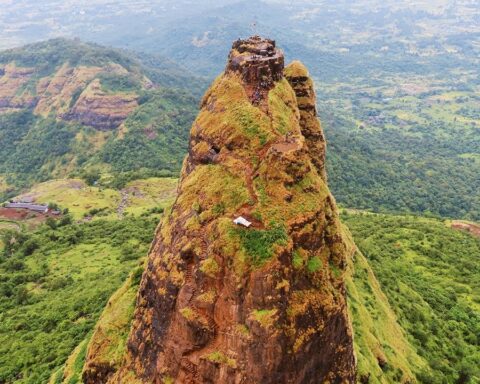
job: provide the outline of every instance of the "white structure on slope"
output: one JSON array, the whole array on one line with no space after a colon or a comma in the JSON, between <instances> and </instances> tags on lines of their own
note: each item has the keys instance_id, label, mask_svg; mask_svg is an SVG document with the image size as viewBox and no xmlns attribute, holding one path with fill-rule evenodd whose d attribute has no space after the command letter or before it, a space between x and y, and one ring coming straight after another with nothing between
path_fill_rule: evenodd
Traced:
<instances>
[{"instance_id":1,"label":"white structure on slope","mask_svg":"<svg viewBox=\"0 0 480 384\"><path fill-rule=\"evenodd\" d=\"M246 219L241 216L240 216L233 220L233 222L237 225L242 225L248 228L252 223Z\"/></svg>"}]
</instances>

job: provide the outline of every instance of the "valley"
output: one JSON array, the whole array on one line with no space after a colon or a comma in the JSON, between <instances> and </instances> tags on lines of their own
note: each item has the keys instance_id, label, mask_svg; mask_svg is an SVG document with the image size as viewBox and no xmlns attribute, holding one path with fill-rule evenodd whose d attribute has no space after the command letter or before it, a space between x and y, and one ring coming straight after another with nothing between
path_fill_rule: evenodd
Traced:
<instances>
[{"instance_id":1,"label":"valley","mask_svg":"<svg viewBox=\"0 0 480 384\"><path fill-rule=\"evenodd\" d=\"M177 180L152 178L128 183L124 190L128 197L123 217L120 221L117 212L120 196L119 192L86 185L82 180L55 180L37 185L21 198L29 197L39 202L56 202L65 213L52 219L40 214L35 215L25 210L0 208L0 316L1 320L0 335L0 380L4 381L16 377L17 381L27 383L48 382L54 368L63 364L72 351L92 330L110 295L122 284L129 274L133 273L138 281L143 268L143 260L150 243L152 234L164 209L170 206L175 196Z\"/></svg>"},{"instance_id":2,"label":"valley","mask_svg":"<svg viewBox=\"0 0 480 384\"><path fill-rule=\"evenodd\" d=\"M475 384L480 382L480 27L480 7L473 0L393 1L269 0L148 2L133 0L110 1L5 1L0 14L0 120L0 384L144 383L151 376L163 382L232 382L234 376L255 374L258 382L286 382L289 374L306 384L314 375L364 384ZM49 214L5 206L12 201L49 206ZM324 358L315 374L302 366L314 349ZM254 34L270 37L277 41L249 42L246 49L238 38ZM285 349L299 358L287 369L291 359L278 363ZM232 224L239 217L253 224L249 228ZM338 357L325 345L336 342Z\"/></svg>"}]
</instances>

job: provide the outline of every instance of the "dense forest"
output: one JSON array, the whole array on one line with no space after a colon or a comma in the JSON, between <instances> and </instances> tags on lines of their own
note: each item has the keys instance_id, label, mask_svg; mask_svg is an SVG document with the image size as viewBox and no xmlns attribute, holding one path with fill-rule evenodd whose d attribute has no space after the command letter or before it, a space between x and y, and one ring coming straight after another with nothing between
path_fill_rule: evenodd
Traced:
<instances>
[{"instance_id":1,"label":"dense forest","mask_svg":"<svg viewBox=\"0 0 480 384\"><path fill-rule=\"evenodd\" d=\"M109 297L133 270L138 281L143 270L142 260L149 246L154 229L158 222L158 215L151 214L135 218L131 217L120 221L97 220L89 223L73 224L67 215L60 221L50 220L34 231L1 230L0 261L0 382L46 383L55 368L61 366L72 351L92 330Z\"/></svg>"},{"instance_id":2,"label":"dense forest","mask_svg":"<svg viewBox=\"0 0 480 384\"><path fill-rule=\"evenodd\" d=\"M480 377L480 267L479 263L480 249L480 239L469 234L453 230L446 226L445 221L411 216L393 216L380 214L352 213L344 212L342 219L352 231L356 244L368 260L400 322L417 351L429 364L429 369L418 373L419 383L475 383ZM354 279L364 279L366 271L357 268Z\"/></svg>"}]
</instances>

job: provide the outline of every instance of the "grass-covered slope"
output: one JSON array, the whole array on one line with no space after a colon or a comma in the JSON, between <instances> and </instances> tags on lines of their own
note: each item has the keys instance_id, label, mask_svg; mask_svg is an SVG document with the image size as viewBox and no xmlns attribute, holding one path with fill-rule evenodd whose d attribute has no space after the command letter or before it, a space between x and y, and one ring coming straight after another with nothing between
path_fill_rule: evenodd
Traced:
<instances>
[{"instance_id":1,"label":"grass-covered slope","mask_svg":"<svg viewBox=\"0 0 480 384\"><path fill-rule=\"evenodd\" d=\"M11 245L11 239L15 239L14 245L2 250L0 261L0 382L45 383L55 369L62 365L72 351L91 331L111 293L124 281L131 270L138 265L138 259L146 253L159 216L153 217L130 218L122 221L110 221L100 220L83 224L70 224L53 229L45 225L31 233L18 234L10 231L5 234L9 240L4 242Z\"/></svg>"},{"instance_id":2,"label":"grass-covered slope","mask_svg":"<svg viewBox=\"0 0 480 384\"><path fill-rule=\"evenodd\" d=\"M115 355L115 341L125 341L129 326L129 315L123 316L123 309L133 309L136 286L143 270L141 260L146 254L162 211L174 201L177 179L159 178L130 181L121 191L86 185L82 180L55 180L40 184L26 193L25 197L32 197L43 203L57 203L63 211L66 207L70 213L59 217L55 220L19 210L0 208L0 383L48 383L79 383L90 339L93 333L93 343L104 352L108 351L109 362ZM101 321L94 328L103 310ZM117 293L108 301L113 292L118 289ZM123 324L123 335L118 328ZM130 286L124 284L127 279Z\"/></svg>"},{"instance_id":3,"label":"grass-covered slope","mask_svg":"<svg viewBox=\"0 0 480 384\"><path fill-rule=\"evenodd\" d=\"M95 186L87 185L82 179L57 179L38 184L15 198L21 200L28 200L32 199L41 204L55 203L63 209L67 209L74 220L79 220L87 218L99 218L115 219L128 214L137 215L145 214L154 210L162 210L172 203L176 195L177 178L152 178L128 181L122 189L118 190L101 186Z\"/></svg>"},{"instance_id":4,"label":"grass-covered slope","mask_svg":"<svg viewBox=\"0 0 480 384\"><path fill-rule=\"evenodd\" d=\"M426 361L419 356L408 340L404 331L400 325L392 308L365 256L360 252L354 243L349 230L345 226L344 231L351 257L349 261L348 273L346 279L346 283L348 295L349 310L354 332L355 351L357 359L357 376L359 383L367 382L372 384L385 383L406 383L415 381L416 373L428 367Z\"/></svg>"},{"instance_id":5,"label":"grass-covered slope","mask_svg":"<svg viewBox=\"0 0 480 384\"><path fill-rule=\"evenodd\" d=\"M143 269L139 267L115 293L110 299L101 316L96 326L92 337L88 345L88 365L84 368L91 371L100 371L103 369L118 369L123 357L128 335L130 330L130 325L133 315L137 291Z\"/></svg>"},{"instance_id":6,"label":"grass-covered slope","mask_svg":"<svg viewBox=\"0 0 480 384\"><path fill-rule=\"evenodd\" d=\"M365 282L371 278L368 263L378 279L380 286L406 335L406 339L416 353L429 366L409 365L420 383L477 383L480 379L480 240L469 234L451 229L442 221L416 217L362 214L343 214L343 220L350 228L356 243L365 257L357 255L355 263L354 287L350 284L350 303L354 319L357 345L363 353L361 343L368 340L365 327L373 320L378 322L382 316L376 303L375 292L370 291ZM396 375L389 364L400 357L387 346L380 345L386 356L385 370L388 375ZM392 337L392 321L378 323L375 333ZM355 293L363 294L368 311L361 313ZM393 338L396 345L401 338Z\"/></svg>"}]
</instances>

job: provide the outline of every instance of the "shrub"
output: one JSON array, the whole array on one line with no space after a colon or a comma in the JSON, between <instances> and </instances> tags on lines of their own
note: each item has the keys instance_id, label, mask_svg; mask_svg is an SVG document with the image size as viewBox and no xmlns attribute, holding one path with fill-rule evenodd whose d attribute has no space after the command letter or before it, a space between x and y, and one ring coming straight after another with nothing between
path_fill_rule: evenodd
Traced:
<instances>
[{"instance_id":1,"label":"shrub","mask_svg":"<svg viewBox=\"0 0 480 384\"><path fill-rule=\"evenodd\" d=\"M29 238L23 245L23 252L24 256L28 256L32 254L33 254L34 251L39 248L39 244L37 240L34 238Z\"/></svg>"},{"instance_id":2,"label":"shrub","mask_svg":"<svg viewBox=\"0 0 480 384\"><path fill-rule=\"evenodd\" d=\"M138 253L138 247L136 247L132 244L127 244L123 246L119 259L121 262L138 259L140 256Z\"/></svg>"},{"instance_id":3,"label":"shrub","mask_svg":"<svg viewBox=\"0 0 480 384\"><path fill-rule=\"evenodd\" d=\"M52 229L56 229L57 225L56 220L51 217L48 217L45 223L46 223L46 225Z\"/></svg>"},{"instance_id":4,"label":"shrub","mask_svg":"<svg viewBox=\"0 0 480 384\"><path fill-rule=\"evenodd\" d=\"M218 273L219 269L219 267L216 261L212 258L209 258L201 262L200 270L207 275L211 277L213 277Z\"/></svg>"},{"instance_id":5,"label":"shrub","mask_svg":"<svg viewBox=\"0 0 480 384\"><path fill-rule=\"evenodd\" d=\"M285 244L288 238L285 227L281 225L273 225L271 229L266 230L246 229L237 229L241 239L242 248L244 248L251 263L256 266L260 266L270 259L273 254L273 246L277 244L281 245Z\"/></svg>"},{"instance_id":6,"label":"shrub","mask_svg":"<svg viewBox=\"0 0 480 384\"><path fill-rule=\"evenodd\" d=\"M313 256L315 257L310 258L307 263L307 270L311 273L317 272L321 268L322 264L322 263L319 257L317 256Z\"/></svg>"},{"instance_id":7,"label":"shrub","mask_svg":"<svg viewBox=\"0 0 480 384\"><path fill-rule=\"evenodd\" d=\"M225 364L233 368L237 367L236 366L236 361L233 359L228 357L221 352L219 351L214 351L207 355L206 358L211 361L217 363L221 364Z\"/></svg>"}]
</instances>

